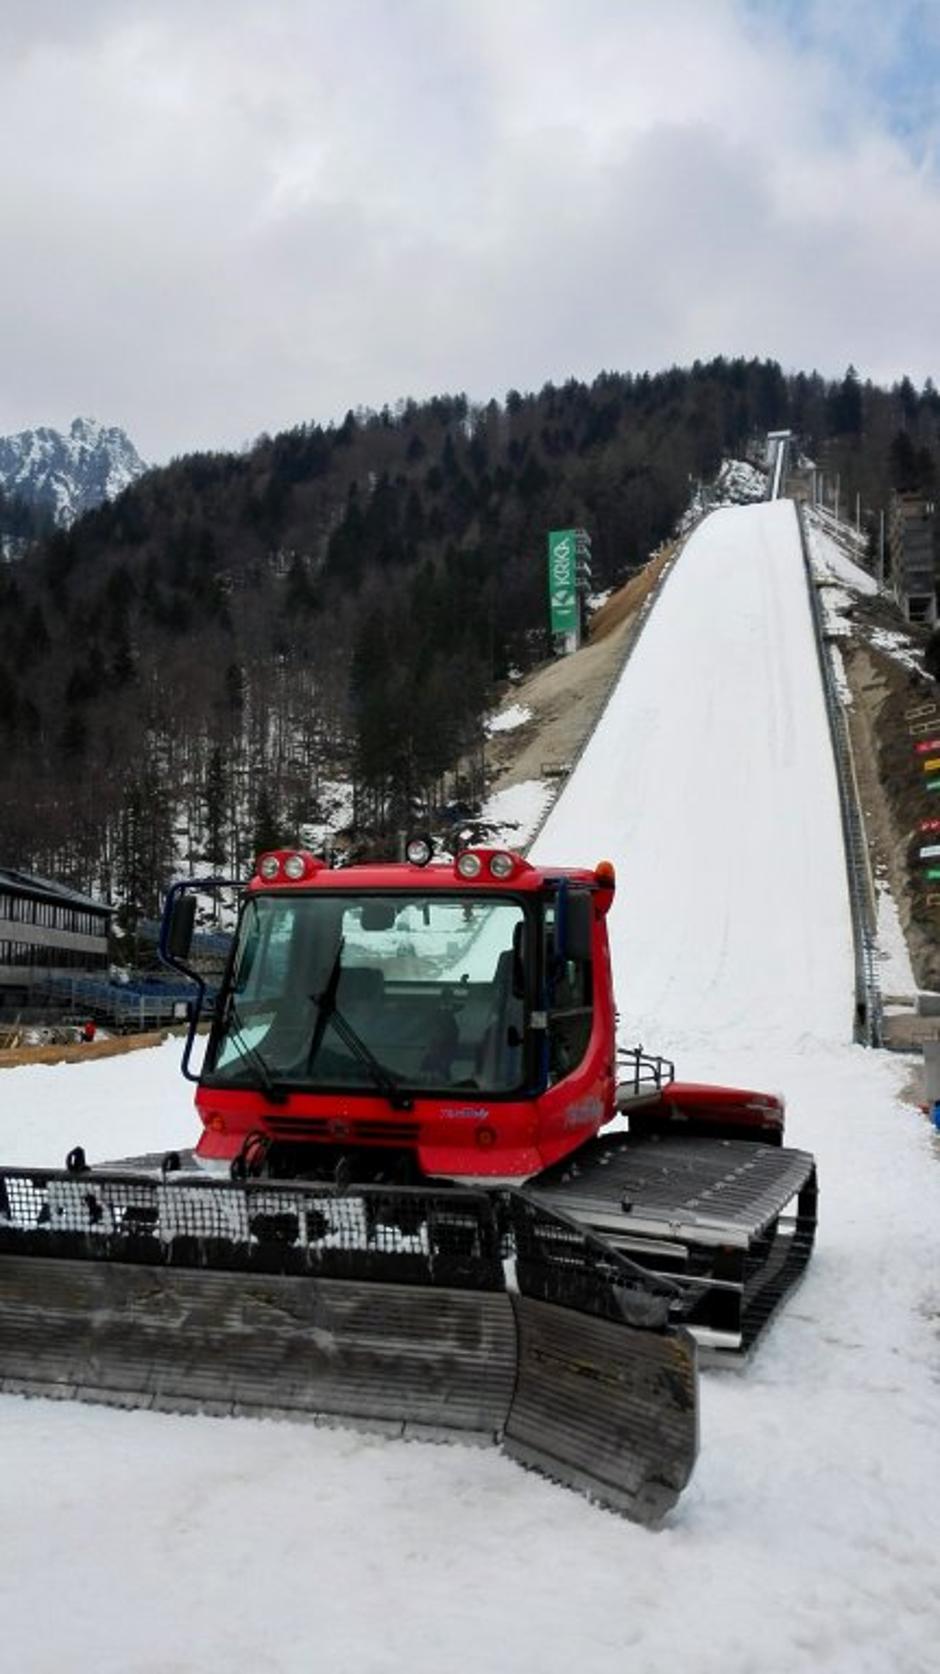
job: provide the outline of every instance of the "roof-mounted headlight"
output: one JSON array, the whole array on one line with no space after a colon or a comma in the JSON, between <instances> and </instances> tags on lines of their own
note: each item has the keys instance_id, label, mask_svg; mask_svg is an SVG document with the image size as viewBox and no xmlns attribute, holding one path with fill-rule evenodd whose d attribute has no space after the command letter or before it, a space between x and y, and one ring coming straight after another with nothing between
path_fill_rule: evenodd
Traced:
<instances>
[{"instance_id":1,"label":"roof-mounted headlight","mask_svg":"<svg viewBox=\"0 0 940 1674\"><path fill-rule=\"evenodd\" d=\"M458 856L456 863L456 870L461 877L468 880L478 878L482 870L482 863L479 856L471 851L465 851Z\"/></svg>"},{"instance_id":2,"label":"roof-mounted headlight","mask_svg":"<svg viewBox=\"0 0 940 1674\"><path fill-rule=\"evenodd\" d=\"M307 850L279 850L266 853L259 857L256 866L256 875L268 882L280 881L299 882L312 877L325 864Z\"/></svg>"},{"instance_id":3,"label":"roof-mounted headlight","mask_svg":"<svg viewBox=\"0 0 940 1674\"><path fill-rule=\"evenodd\" d=\"M505 879L512 875L515 869L515 863L513 858L510 854L503 852L495 852L489 859L489 870L492 876L499 879Z\"/></svg>"},{"instance_id":4,"label":"roof-mounted headlight","mask_svg":"<svg viewBox=\"0 0 940 1674\"><path fill-rule=\"evenodd\" d=\"M413 866L423 867L429 864L434 852L433 842L429 835L421 833L415 835L408 839L405 849L406 860Z\"/></svg>"}]
</instances>

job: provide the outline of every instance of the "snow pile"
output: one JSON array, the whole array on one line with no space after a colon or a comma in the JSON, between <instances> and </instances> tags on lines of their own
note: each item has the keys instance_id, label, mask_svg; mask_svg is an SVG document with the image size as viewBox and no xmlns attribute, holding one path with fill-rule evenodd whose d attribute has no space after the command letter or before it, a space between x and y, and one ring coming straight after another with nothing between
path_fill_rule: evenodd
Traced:
<instances>
[{"instance_id":1,"label":"snow pile","mask_svg":"<svg viewBox=\"0 0 940 1674\"><path fill-rule=\"evenodd\" d=\"M712 503L716 506L745 504L764 500L767 491L767 473L745 461L730 459L723 462L712 492Z\"/></svg>"},{"instance_id":2,"label":"snow pile","mask_svg":"<svg viewBox=\"0 0 940 1674\"><path fill-rule=\"evenodd\" d=\"M876 937L880 987L883 995L895 997L906 996L913 1000L918 990L896 904L883 875L875 875L875 887L877 918Z\"/></svg>"},{"instance_id":3,"label":"snow pile","mask_svg":"<svg viewBox=\"0 0 940 1674\"><path fill-rule=\"evenodd\" d=\"M515 703L487 718L484 724L484 730L488 736L517 729L532 719L532 711L524 704Z\"/></svg>"},{"instance_id":4,"label":"snow pile","mask_svg":"<svg viewBox=\"0 0 940 1674\"><path fill-rule=\"evenodd\" d=\"M725 459L713 483L697 482L687 509L678 521L675 532L680 537L688 535L702 518L714 509L728 506L748 504L765 500L768 488L768 477L765 471L744 460Z\"/></svg>"},{"instance_id":5,"label":"snow pile","mask_svg":"<svg viewBox=\"0 0 940 1674\"><path fill-rule=\"evenodd\" d=\"M895 630L874 627L866 636L871 644L908 670L923 673L923 656L920 650L915 648L910 635L901 629Z\"/></svg>"},{"instance_id":6,"label":"snow pile","mask_svg":"<svg viewBox=\"0 0 940 1674\"><path fill-rule=\"evenodd\" d=\"M833 638L846 638L857 634L908 671L923 672L923 654L898 613L898 628L893 629L872 625L860 619L848 622L858 598L870 598L880 591L875 577L852 558L845 549L846 534L853 534L830 518L821 518L818 508L809 512L807 519L807 541L812 571L819 584L826 631ZM860 550L864 543L855 542Z\"/></svg>"},{"instance_id":7,"label":"snow pile","mask_svg":"<svg viewBox=\"0 0 940 1674\"><path fill-rule=\"evenodd\" d=\"M524 851L556 792L556 788L542 780L526 780L493 793L486 799L481 810L480 823L493 830L493 837L518 851Z\"/></svg>"}]
</instances>

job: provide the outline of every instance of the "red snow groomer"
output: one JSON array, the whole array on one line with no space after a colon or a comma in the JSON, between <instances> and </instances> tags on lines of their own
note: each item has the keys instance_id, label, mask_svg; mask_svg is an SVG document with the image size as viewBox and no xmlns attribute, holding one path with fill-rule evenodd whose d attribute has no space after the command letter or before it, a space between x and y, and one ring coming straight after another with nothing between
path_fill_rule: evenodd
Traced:
<instances>
[{"instance_id":1,"label":"red snow groomer","mask_svg":"<svg viewBox=\"0 0 940 1674\"><path fill-rule=\"evenodd\" d=\"M239 923L198 1076L189 1068L201 1007L194 1004L184 1058L203 1128L194 1153L88 1170L79 1149L65 1170L0 1170L0 1374L5 1388L65 1387L92 1398L243 1413L317 1414L400 1427L405 1434L473 1433L497 1438L512 1455L645 1522L660 1519L689 1477L697 1445L696 1344L727 1358L745 1351L810 1257L817 1197L812 1157L782 1147L783 1101L769 1094L677 1082L667 1060L618 1048L606 920L616 889L613 870L539 868L513 852L471 845L441 863L418 838L404 863L333 868L302 850L263 854L243 894ZM191 959L196 898L207 882L175 884L165 907L161 953L205 991Z\"/></svg>"}]
</instances>

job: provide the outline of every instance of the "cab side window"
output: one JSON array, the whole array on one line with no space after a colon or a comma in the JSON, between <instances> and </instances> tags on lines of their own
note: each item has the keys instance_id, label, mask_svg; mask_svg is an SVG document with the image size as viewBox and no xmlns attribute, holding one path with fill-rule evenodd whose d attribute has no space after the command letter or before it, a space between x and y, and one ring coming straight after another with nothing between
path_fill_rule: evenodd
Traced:
<instances>
[{"instance_id":1,"label":"cab side window","mask_svg":"<svg viewBox=\"0 0 940 1674\"><path fill-rule=\"evenodd\" d=\"M544 962L547 1009L549 1064L549 1079L553 1083L568 1075L581 1063L589 1043L593 1020L592 972L590 960L558 955L556 951L556 932L554 907L546 910L545 927Z\"/></svg>"}]
</instances>

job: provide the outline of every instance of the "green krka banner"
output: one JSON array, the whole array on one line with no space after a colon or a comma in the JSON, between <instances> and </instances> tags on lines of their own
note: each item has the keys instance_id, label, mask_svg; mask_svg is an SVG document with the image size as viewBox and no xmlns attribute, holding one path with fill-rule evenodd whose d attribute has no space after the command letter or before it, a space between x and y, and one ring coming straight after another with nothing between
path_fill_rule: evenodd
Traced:
<instances>
[{"instance_id":1,"label":"green krka banner","mask_svg":"<svg viewBox=\"0 0 940 1674\"><path fill-rule=\"evenodd\" d=\"M568 634L577 631L578 621L576 578L576 530L551 531L548 536L548 578L552 635Z\"/></svg>"}]
</instances>

